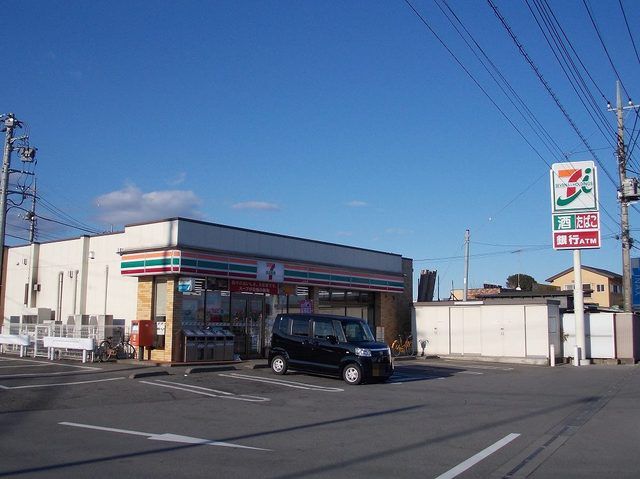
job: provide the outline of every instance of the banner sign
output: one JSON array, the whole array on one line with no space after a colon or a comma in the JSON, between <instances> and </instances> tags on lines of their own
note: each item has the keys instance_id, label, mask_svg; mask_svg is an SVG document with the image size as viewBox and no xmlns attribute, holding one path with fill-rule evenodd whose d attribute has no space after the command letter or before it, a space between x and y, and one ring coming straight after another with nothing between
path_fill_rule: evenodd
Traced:
<instances>
[{"instance_id":1,"label":"banner sign","mask_svg":"<svg viewBox=\"0 0 640 479\"><path fill-rule=\"evenodd\" d=\"M230 292L259 293L277 295L278 293L278 285L274 283L255 281L230 280L229 283Z\"/></svg>"},{"instance_id":2,"label":"banner sign","mask_svg":"<svg viewBox=\"0 0 640 479\"><path fill-rule=\"evenodd\" d=\"M597 196L596 169L593 161L584 161L569 163L557 163L552 165L551 177L552 221L553 248L557 250L572 249L595 249L601 247L600 226Z\"/></svg>"}]
</instances>

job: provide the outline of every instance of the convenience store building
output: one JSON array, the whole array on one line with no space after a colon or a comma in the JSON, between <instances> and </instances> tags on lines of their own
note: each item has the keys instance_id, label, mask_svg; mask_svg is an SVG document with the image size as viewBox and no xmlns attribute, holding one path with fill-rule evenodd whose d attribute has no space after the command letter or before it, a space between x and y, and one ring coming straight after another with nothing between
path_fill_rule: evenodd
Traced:
<instances>
[{"instance_id":1,"label":"convenience store building","mask_svg":"<svg viewBox=\"0 0 640 479\"><path fill-rule=\"evenodd\" d=\"M51 320L65 324L73 318L100 316L114 318L128 330L132 320L153 320L155 336L151 360L178 362L185 358L185 332L190 328L216 327L230 331L234 336L236 354L242 358L263 357L269 345L270 327L277 313L312 312L353 316L365 319L375 334L389 343L399 334L410 331L412 298L412 260L395 254L221 225L183 218L171 218L158 221L128 225L120 232L7 248L5 287L2 317L4 321L47 308L51 310Z\"/></svg>"}]
</instances>

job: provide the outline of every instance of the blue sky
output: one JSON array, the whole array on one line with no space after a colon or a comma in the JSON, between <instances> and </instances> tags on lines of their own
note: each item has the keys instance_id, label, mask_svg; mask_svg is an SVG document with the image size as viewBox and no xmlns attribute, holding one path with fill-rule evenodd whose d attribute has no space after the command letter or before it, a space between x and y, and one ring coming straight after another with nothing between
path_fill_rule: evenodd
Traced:
<instances>
[{"instance_id":1,"label":"blue sky","mask_svg":"<svg viewBox=\"0 0 640 479\"><path fill-rule=\"evenodd\" d=\"M438 269L441 297L446 297L451 286L462 287L464 230L471 229L470 287L489 282L504 284L508 275L522 271L540 281L572 265L572 253L552 251L548 165L564 160L544 147L439 10L443 1L412 0L412 4L538 153L534 151L404 1L73 1L14 2L0 20L6 47L0 94L0 113L12 112L28 126L32 145L38 147L37 179L40 215L39 230L40 241L82 234L59 224L76 220L98 231L121 229L124 224L178 216L402 254L415 260L414 269ZM614 103L616 77L581 0L548 2L597 87L587 81L612 133L606 138L578 99L541 34L525 1L494 1L585 138L617 182L616 160L612 149L615 119L597 89ZM486 2L451 0L447 3L571 161L593 159L514 44ZM640 66L617 0L587 2L626 89L640 99ZM583 252L583 263L621 273L620 242L611 236L619 232L615 185L600 171L602 218L602 249ZM640 2L622 0L635 42L640 47ZM9 224L25 228L19 209L9 210ZM628 135L637 117L627 114ZM638 211L631 209L631 228L637 223ZM28 235L13 228L14 236Z\"/></svg>"}]
</instances>

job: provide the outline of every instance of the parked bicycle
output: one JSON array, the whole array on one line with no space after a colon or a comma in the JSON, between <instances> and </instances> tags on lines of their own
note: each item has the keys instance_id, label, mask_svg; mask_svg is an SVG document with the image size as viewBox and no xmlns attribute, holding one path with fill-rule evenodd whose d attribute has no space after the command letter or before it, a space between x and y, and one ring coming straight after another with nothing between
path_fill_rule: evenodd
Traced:
<instances>
[{"instance_id":1,"label":"parked bicycle","mask_svg":"<svg viewBox=\"0 0 640 479\"><path fill-rule=\"evenodd\" d=\"M116 343L113 343L113 337L108 337L99 344L95 357L101 362L106 362L115 359L136 359L136 350L134 346L129 343L129 338L125 337Z\"/></svg>"},{"instance_id":2,"label":"parked bicycle","mask_svg":"<svg viewBox=\"0 0 640 479\"><path fill-rule=\"evenodd\" d=\"M404 341L402 335L398 335L398 339L394 340L391 346L391 352L394 357L402 355L409 356L413 356L414 352L413 343L413 338L411 334L409 334Z\"/></svg>"}]
</instances>

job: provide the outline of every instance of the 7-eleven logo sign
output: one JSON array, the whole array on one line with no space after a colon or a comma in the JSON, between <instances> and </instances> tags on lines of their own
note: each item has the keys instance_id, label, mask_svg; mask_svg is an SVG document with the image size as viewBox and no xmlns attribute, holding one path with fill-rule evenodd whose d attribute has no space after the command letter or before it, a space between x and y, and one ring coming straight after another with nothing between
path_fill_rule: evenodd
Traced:
<instances>
[{"instance_id":1,"label":"7-eleven logo sign","mask_svg":"<svg viewBox=\"0 0 640 479\"><path fill-rule=\"evenodd\" d=\"M284 282L284 265L281 263L271 262L257 261L257 275L256 279L259 281Z\"/></svg>"},{"instance_id":2,"label":"7-eleven logo sign","mask_svg":"<svg viewBox=\"0 0 640 479\"><path fill-rule=\"evenodd\" d=\"M552 212L575 211L594 211L598 209L597 194L596 169L593 161L581 161L583 162L557 163L552 165L551 176Z\"/></svg>"}]
</instances>

